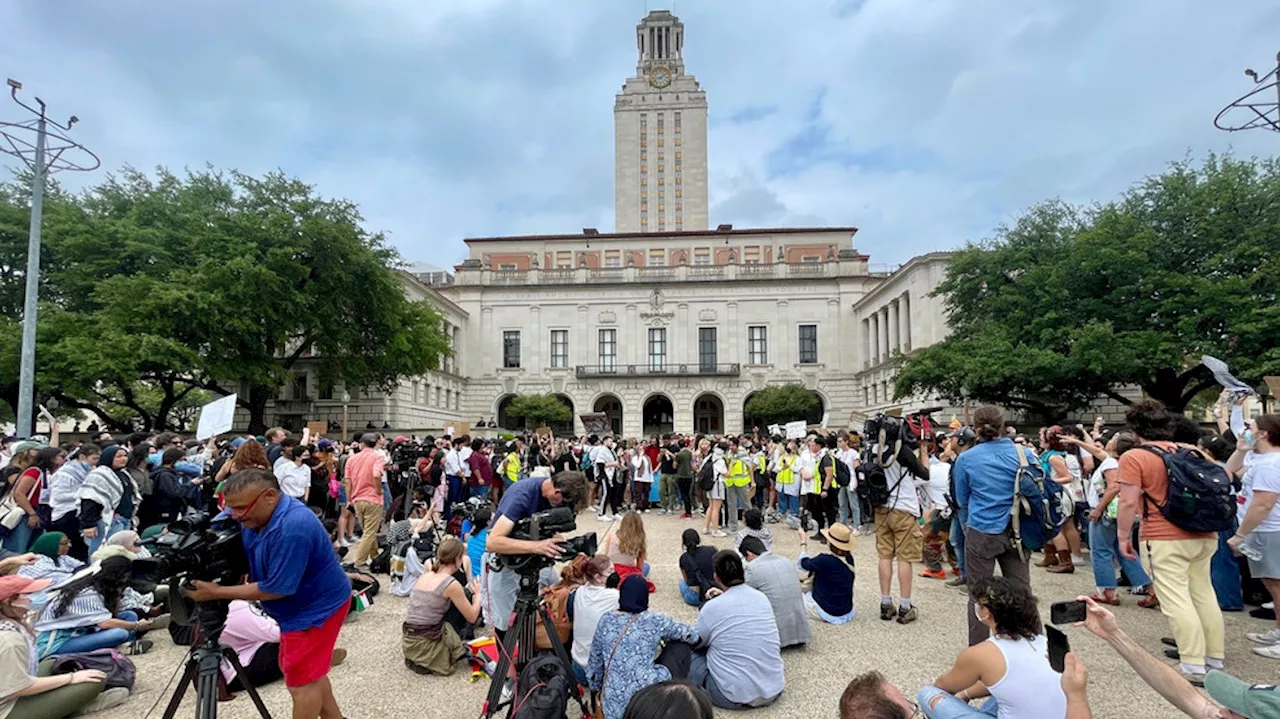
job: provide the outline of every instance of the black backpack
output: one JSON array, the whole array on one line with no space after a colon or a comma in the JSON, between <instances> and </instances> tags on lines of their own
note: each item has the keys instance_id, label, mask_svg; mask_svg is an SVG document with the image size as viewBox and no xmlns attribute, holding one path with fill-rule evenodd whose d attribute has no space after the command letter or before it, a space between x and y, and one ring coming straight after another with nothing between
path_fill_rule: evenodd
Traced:
<instances>
[{"instance_id":1,"label":"black backpack","mask_svg":"<svg viewBox=\"0 0 1280 719\"><path fill-rule=\"evenodd\" d=\"M1171 452L1152 445L1142 445L1138 448L1155 453L1162 458L1168 476L1168 488L1166 502L1156 505L1161 514L1170 522L1185 531L1199 533L1218 532L1233 528L1236 520L1236 502L1232 494L1231 481L1224 468L1208 459L1198 450L1180 446ZM1153 502L1144 492L1144 517Z\"/></svg>"},{"instance_id":2,"label":"black backpack","mask_svg":"<svg viewBox=\"0 0 1280 719\"><path fill-rule=\"evenodd\" d=\"M900 439L896 441L893 447L892 454L887 454L883 448L884 431L880 432L882 443L876 445L877 451L868 453L868 457L862 464L864 471L864 481L862 486L866 486L866 498L871 507L876 508L888 505L892 497L905 477L905 473L891 489L887 479L887 468L896 464L902 445Z\"/></svg>"},{"instance_id":3,"label":"black backpack","mask_svg":"<svg viewBox=\"0 0 1280 719\"><path fill-rule=\"evenodd\" d=\"M534 658L519 674L514 695L511 719L567 719L566 711L571 690L575 684L566 673L564 666L554 653L546 653Z\"/></svg>"},{"instance_id":4,"label":"black backpack","mask_svg":"<svg viewBox=\"0 0 1280 719\"><path fill-rule=\"evenodd\" d=\"M711 491L715 485L714 468L714 456L709 456L703 462L698 471L698 480L700 488L704 491Z\"/></svg>"},{"instance_id":5,"label":"black backpack","mask_svg":"<svg viewBox=\"0 0 1280 719\"><path fill-rule=\"evenodd\" d=\"M848 487L851 482L851 473L848 464L833 453L829 453L828 456L835 464L834 480L837 487Z\"/></svg>"}]
</instances>

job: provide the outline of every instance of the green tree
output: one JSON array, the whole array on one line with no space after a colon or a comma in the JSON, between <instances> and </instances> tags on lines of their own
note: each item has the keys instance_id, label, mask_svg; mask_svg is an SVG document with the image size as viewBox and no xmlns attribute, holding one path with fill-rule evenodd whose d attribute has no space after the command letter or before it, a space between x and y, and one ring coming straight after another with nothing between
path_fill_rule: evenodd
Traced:
<instances>
[{"instance_id":1,"label":"green tree","mask_svg":"<svg viewBox=\"0 0 1280 719\"><path fill-rule=\"evenodd\" d=\"M815 421L815 412L820 417L822 406L821 397L814 392L798 384L770 386L752 394L744 407L744 417L762 427L768 424L782 423L800 420Z\"/></svg>"},{"instance_id":2,"label":"green tree","mask_svg":"<svg viewBox=\"0 0 1280 719\"><path fill-rule=\"evenodd\" d=\"M562 399L553 395L522 395L513 398L507 409L507 414L512 417L522 419L527 427L535 427L557 425L562 425L573 420L572 410Z\"/></svg>"},{"instance_id":3,"label":"green tree","mask_svg":"<svg viewBox=\"0 0 1280 719\"><path fill-rule=\"evenodd\" d=\"M995 238L959 250L936 294L944 296L951 335L944 341L902 357L894 389L899 396L930 391L954 401L969 399L1007 404L1048 421L1061 419L1102 394L1127 402L1120 389L1134 385L1179 412L1215 382L1199 360L1203 353L1224 358L1247 382L1280 371L1280 305L1275 301L1280 285L1280 172L1276 160L1248 160L1211 156L1197 166L1184 161L1131 187L1118 201L1081 209L1055 200L1034 206L1011 226L998 228Z\"/></svg>"}]
</instances>

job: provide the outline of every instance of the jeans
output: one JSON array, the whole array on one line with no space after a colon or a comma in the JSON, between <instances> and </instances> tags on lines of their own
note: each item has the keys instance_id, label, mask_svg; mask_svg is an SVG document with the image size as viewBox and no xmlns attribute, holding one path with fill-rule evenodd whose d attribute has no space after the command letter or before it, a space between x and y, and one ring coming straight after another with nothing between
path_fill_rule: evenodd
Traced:
<instances>
[{"instance_id":1,"label":"jeans","mask_svg":"<svg viewBox=\"0 0 1280 719\"><path fill-rule=\"evenodd\" d=\"M452 518L452 505L465 500L465 485L462 477L458 476L447 476L447 491L443 515L446 521Z\"/></svg>"},{"instance_id":2,"label":"jeans","mask_svg":"<svg viewBox=\"0 0 1280 719\"><path fill-rule=\"evenodd\" d=\"M704 688L710 696L714 706L726 709L737 710L743 710L768 706L774 703L780 695L760 700L752 704L740 704L727 699L720 690L714 678L709 671L705 652L695 651L691 657L689 680L696 686Z\"/></svg>"},{"instance_id":3,"label":"jeans","mask_svg":"<svg viewBox=\"0 0 1280 719\"><path fill-rule=\"evenodd\" d=\"M131 641L135 638L134 632L120 628L97 630L91 633L73 637L62 642L53 653L60 654L83 653L106 648L113 648ZM132 611L122 611L117 614L116 618L124 621L133 622L139 621L137 615Z\"/></svg>"},{"instance_id":4,"label":"jeans","mask_svg":"<svg viewBox=\"0 0 1280 719\"><path fill-rule=\"evenodd\" d=\"M1219 532L1219 544L1211 563L1211 580L1220 608L1225 611L1243 611L1243 597L1242 580L1238 561L1226 543L1235 532L1236 527Z\"/></svg>"},{"instance_id":5,"label":"jeans","mask_svg":"<svg viewBox=\"0 0 1280 719\"><path fill-rule=\"evenodd\" d=\"M1124 558L1119 551L1116 520L1104 517L1098 521L1089 523L1089 540L1093 573L1096 587L1100 589L1115 589L1118 585L1115 567L1115 560L1119 559L1123 571L1135 588L1147 585L1150 581L1139 560Z\"/></svg>"},{"instance_id":6,"label":"jeans","mask_svg":"<svg viewBox=\"0 0 1280 719\"><path fill-rule=\"evenodd\" d=\"M778 497L778 511L784 514L788 514L799 515L799 496L786 494L779 490Z\"/></svg>"},{"instance_id":7,"label":"jeans","mask_svg":"<svg viewBox=\"0 0 1280 719\"><path fill-rule=\"evenodd\" d=\"M962 719L966 717L994 717L998 715L998 702L994 697L990 697L980 708L975 708L944 691L933 686L926 686L920 690L917 699L921 712L929 719ZM936 706L931 706L936 697L943 697L937 701Z\"/></svg>"},{"instance_id":8,"label":"jeans","mask_svg":"<svg viewBox=\"0 0 1280 719\"><path fill-rule=\"evenodd\" d=\"M116 515L112 515L108 523L104 514L104 518L99 520L97 527L97 536L90 540L89 545L89 554L92 555L109 537L117 532L131 529L131 522L127 519Z\"/></svg>"},{"instance_id":9,"label":"jeans","mask_svg":"<svg viewBox=\"0 0 1280 719\"><path fill-rule=\"evenodd\" d=\"M490 487L486 485L480 486L471 486L469 489L469 495L472 499L478 497L483 498L489 495Z\"/></svg>"},{"instance_id":10,"label":"jeans","mask_svg":"<svg viewBox=\"0 0 1280 719\"><path fill-rule=\"evenodd\" d=\"M854 529L862 525L860 506L855 488L847 487L837 488L839 508L839 522Z\"/></svg>"},{"instance_id":11,"label":"jeans","mask_svg":"<svg viewBox=\"0 0 1280 719\"><path fill-rule=\"evenodd\" d=\"M383 498L383 507L384 515L389 512L392 501L392 495L388 481L384 478L382 482Z\"/></svg>"},{"instance_id":12,"label":"jeans","mask_svg":"<svg viewBox=\"0 0 1280 719\"><path fill-rule=\"evenodd\" d=\"M965 536L967 520L967 510L959 507L953 515L950 536L950 540L957 556L957 566L961 572L961 576L967 578L965 566Z\"/></svg>"},{"instance_id":13,"label":"jeans","mask_svg":"<svg viewBox=\"0 0 1280 719\"><path fill-rule=\"evenodd\" d=\"M686 604L696 607L700 605L700 601L698 592L691 589L685 581L682 578L679 582L679 590Z\"/></svg>"}]
</instances>

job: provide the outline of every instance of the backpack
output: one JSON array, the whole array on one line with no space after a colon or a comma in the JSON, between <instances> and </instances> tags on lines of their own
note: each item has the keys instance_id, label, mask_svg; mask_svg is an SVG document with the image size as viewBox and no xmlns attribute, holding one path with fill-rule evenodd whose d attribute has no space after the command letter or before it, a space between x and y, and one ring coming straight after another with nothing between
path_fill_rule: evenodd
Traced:
<instances>
[{"instance_id":1,"label":"backpack","mask_svg":"<svg viewBox=\"0 0 1280 719\"><path fill-rule=\"evenodd\" d=\"M571 689L575 684L567 674L564 666L554 653L534 657L520 673L517 679L512 705L511 719L567 719L566 711Z\"/></svg>"},{"instance_id":2,"label":"backpack","mask_svg":"<svg viewBox=\"0 0 1280 719\"><path fill-rule=\"evenodd\" d=\"M1142 445L1138 448L1154 453L1162 458L1167 474L1168 491L1165 503L1156 507L1170 523L1188 532L1203 533L1233 529L1236 521L1236 503L1233 497L1230 479L1224 469L1208 459L1198 450L1179 446L1173 453L1151 445ZM1151 501L1144 491L1144 517Z\"/></svg>"},{"instance_id":3,"label":"backpack","mask_svg":"<svg viewBox=\"0 0 1280 719\"><path fill-rule=\"evenodd\" d=\"M106 689L122 687L132 692L135 683L136 669L132 661L116 649L100 649L89 652L56 655L49 674L69 674L76 671L87 670L99 670L106 674L103 684Z\"/></svg>"},{"instance_id":4,"label":"backpack","mask_svg":"<svg viewBox=\"0 0 1280 719\"><path fill-rule=\"evenodd\" d=\"M699 487L704 491L711 491L715 485L714 466L714 457L710 456L703 461L698 471L698 479Z\"/></svg>"},{"instance_id":5,"label":"backpack","mask_svg":"<svg viewBox=\"0 0 1280 719\"><path fill-rule=\"evenodd\" d=\"M837 487L849 487L851 480L851 474L848 464L830 451L827 456L834 465L834 482Z\"/></svg>"},{"instance_id":6,"label":"backpack","mask_svg":"<svg viewBox=\"0 0 1280 719\"><path fill-rule=\"evenodd\" d=\"M386 541L385 537L379 539L379 552L377 556L370 560L369 567L369 572L375 574L389 574L392 554L392 548Z\"/></svg>"},{"instance_id":7,"label":"backpack","mask_svg":"<svg viewBox=\"0 0 1280 719\"><path fill-rule=\"evenodd\" d=\"M888 486L887 469L897 463L902 444L901 439L896 440L892 452L888 459L884 459L884 430L880 432L880 442L876 446L876 451L870 452L868 459L863 462L865 480L859 487L866 487L866 498L872 509L888 505L906 475L902 475L892 488Z\"/></svg>"},{"instance_id":8,"label":"backpack","mask_svg":"<svg viewBox=\"0 0 1280 719\"><path fill-rule=\"evenodd\" d=\"M569 643L571 639L573 622L568 618L567 605L570 593L580 585L574 584L558 584L544 590L542 595L549 615L562 645ZM535 625L536 639L536 649L541 650L547 650L553 648L544 625L540 622Z\"/></svg>"},{"instance_id":9,"label":"backpack","mask_svg":"<svg viewBox=\"0 0 1280 719\"><path fill-rule=\"evenodd\" d=\"M1061 499L1063 487L1050 479L1041 464L1028 462L1025 449L1020 445L1014 445L1020 463L1015 475L1011 521L1013 541L1023 559L1028 553L1044 549L1052 539L1058 535L1068 518L1063 512Z\"/></svg>"}]
</instances>

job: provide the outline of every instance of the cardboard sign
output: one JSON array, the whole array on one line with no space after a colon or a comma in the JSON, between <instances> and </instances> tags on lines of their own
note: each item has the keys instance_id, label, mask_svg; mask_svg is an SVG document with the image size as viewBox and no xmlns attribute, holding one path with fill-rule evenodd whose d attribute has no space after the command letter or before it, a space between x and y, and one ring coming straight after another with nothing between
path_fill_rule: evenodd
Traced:
<instances>
[{"instance_id":1,"label":"cardboard sign","mask_svg":"<svg viewBox=\"0 0 1280 719\"><path fill-rule=\"evenodd\" d=\"M584 427L585 433L590 434L603 435L611 433L611 427L607 413L585 413L579 415Z\"/></svg>"},{"instance_id":2,"label":"cardboard sign","mask_svg":"<svg viewBox=\"0 0 1280 719\"><path fill-rule=\"evenodd\" d=\"M202 407L197 426L196 439L203 441L231 430L233 426L237 395L231 394L211 402Z\"/></svg>"},{"instance_id":3,"label":"cardboard sign","mask_svg":"<svg viewBox=\"0 0 1280 719\"><path fill-rule=\"evenodd\" d=\"M463 422L444 422L443 429L445 436L453 438L460 437L467 433L467 423Z\"/></svg>"},{"instance_id":4,"label":"cardboard sign","mask_svg":"<svg viewBox=\"0 0 1280 719\"><path fill-rule=\"evenodd\" d=\"M306 424L311 436L316 438L323 437L328 430L328 423L325 421L311 421Z\"/></svg>"},{"instance_id":5,"label":"cardboard sign","mask_svg":"<svg viewBox=\"0 0 1280 719\"><path fill-rule=\"evenodd\" d=\"M1280 376L1265 376L1263 379L1267 386L1272 397L1280 398Z\"/></svg>"},{"instance_id":6,"label":"cardboard sign","mask_svg":"<svg viewBox=\"0 0 1280 719\"><path fill-rule=\"evenodd\" d=\"M787 439L803 439L807 433L807 423L803 420L789 422L785 424L785 433Z\"/></svg>"}]
</instances>

